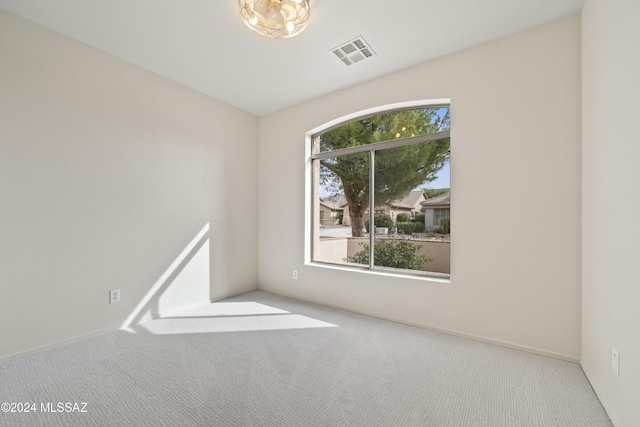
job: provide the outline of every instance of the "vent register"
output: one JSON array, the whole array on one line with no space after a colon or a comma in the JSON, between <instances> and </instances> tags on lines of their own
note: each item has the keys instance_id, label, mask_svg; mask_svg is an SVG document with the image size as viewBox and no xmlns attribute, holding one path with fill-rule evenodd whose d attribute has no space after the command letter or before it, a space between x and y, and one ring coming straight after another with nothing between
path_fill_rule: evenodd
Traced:
<instances>
[{"instance_id":1,"label":"vent register","mask_svg":"<svg viewBox=\"0 0 640 427\"><path fill-rule=\"evenodd\" d=\"M361 36L330 50L346 65L349 66L355 63L362 61L375 55L375 53L362 36Z\"/></svg>"}]
</instances>

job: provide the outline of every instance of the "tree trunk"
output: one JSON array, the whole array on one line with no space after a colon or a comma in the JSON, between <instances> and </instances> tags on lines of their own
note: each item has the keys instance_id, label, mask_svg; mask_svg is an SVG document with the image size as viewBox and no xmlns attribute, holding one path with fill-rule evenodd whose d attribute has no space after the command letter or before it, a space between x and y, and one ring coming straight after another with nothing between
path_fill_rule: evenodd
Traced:
<instances>
[{"instance_id":1,"label":"tree trunk","mask_svg":"<svg viewBox=\"0 0 640 427\"><path fill-rule=\"evenodd\" d=\"M349 213L351 221L352 233L352 237L364 237L364 227L363 214L365 209L358 205L351 206L349 203Z\"/></svg>"}]
</instances>

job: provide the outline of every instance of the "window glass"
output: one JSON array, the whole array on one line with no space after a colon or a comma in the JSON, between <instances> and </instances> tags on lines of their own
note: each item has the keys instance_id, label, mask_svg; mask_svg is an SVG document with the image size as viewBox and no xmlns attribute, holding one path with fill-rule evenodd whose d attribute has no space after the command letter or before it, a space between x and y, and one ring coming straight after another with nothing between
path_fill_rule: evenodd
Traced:
<instances>
[{"instance_id":1,"label":"window glass","mask_svg":"<svg viewBox=\"0 0 640 427\"><path fill-rule=\"evenodd\" d=\"M317 148L319 152L331 151L350 147L418 136L435 133L448 129L448 108L437 107L425 108L389 112L361 119L340 125L317 135L319 139L319 144Z\"/></svg>"},{"instance_id":2,"label":"window glass","mask_svg":"<svg viewBox=\"0 0 640 427\"><path fill-rule=\"evenodd\" d=\"M449 168L450 162L449 107L440 106L390 112L349 122L312 136L313 210L312 261L411 274L423 274L445 277L449 276L450 237L449 201L450 197ZM323 208L336 212L335 221L328 221L321 215L320 202Z\"/></svg>"},{"instance_id":3,"label":"window glass","mask_svg":"<svg viewBox=\"0 0 640 427\"><path fill-rule=\"evenodd\" d=\"M334 207L341 218L336 224L322 224L320 216L316 217L314 208L313 230L314 228L313 260L336 264L348 264L347 258L356 251L359 242L366 240L365 236L364 223L368 218L369 198L369 156L367 152L354 155L350 155L313 161L314 179L314 190L318 196L315 205L319 206L321 201Z\"/></svg>"}]
</instances>

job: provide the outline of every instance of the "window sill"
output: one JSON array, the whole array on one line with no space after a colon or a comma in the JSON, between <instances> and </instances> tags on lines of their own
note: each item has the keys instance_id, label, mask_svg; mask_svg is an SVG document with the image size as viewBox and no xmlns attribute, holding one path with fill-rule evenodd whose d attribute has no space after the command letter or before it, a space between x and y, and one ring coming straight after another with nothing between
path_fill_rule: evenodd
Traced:
<instances>
[{"instance_id":1,"label":"window sill","mask_svg":"<svg viewBox=\"0 0 640 427\"><path fill-rule=\"evenodd\" d=\"M312 261L305 264L309 266L330 269L354 273L389 277L430 282L449 284L451 283L450 276L449 274L441 273L433 273L429 274L421 273L402 273L380 269L373 270L363 267L349 266Z\"/></svg>"}]
</instances>

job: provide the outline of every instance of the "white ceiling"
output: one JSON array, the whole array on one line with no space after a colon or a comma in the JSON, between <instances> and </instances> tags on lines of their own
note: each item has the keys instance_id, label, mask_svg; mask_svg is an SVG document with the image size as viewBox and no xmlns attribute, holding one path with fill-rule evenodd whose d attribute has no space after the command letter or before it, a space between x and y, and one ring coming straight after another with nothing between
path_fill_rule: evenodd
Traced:
<instances>
[{"instance_id":1,"label":"white ceiling","mask_svg":"<svg viewBox=\"0 0 640 427\"><path fill-rule=\"evenodd\" d=\"M311 18L307 29L296 38L277 40L265 38L250 30L240 21L237 0L0 0L0 7L182 84L259 116L380 76L557 19L579 13L585 0L311 0ZM378 55L347 67L330 50L358 36L363 36Z\"/></svg>"}]
</instances>

